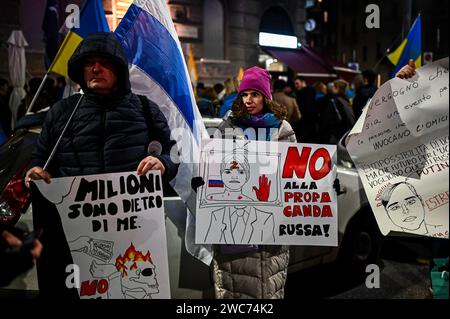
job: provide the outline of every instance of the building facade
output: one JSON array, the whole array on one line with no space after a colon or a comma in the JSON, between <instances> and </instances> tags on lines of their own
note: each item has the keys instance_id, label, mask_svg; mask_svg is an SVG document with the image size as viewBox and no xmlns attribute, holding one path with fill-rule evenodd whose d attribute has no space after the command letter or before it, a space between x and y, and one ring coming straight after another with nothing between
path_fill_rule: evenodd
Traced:
<instances>
[{"instance_id":1,"label":"building facade","mask_svg":"<svg viewBox=\"0 0 450 319\"><path fill-rule=\"evenodd\" d=\"M449 49L448 42L448 32L449 0L337 0L316 0L308 2L307 19L313 19L316 25L313 31L307 33L306 38L309 45L317 48L345 64L352 63L357 64L361 70L372 68L381 75L381 83L389 79L393 66L385 57L389 50L395 50L406 36L412 24L420 12L422 20L422 49L424 53L431 52L434 60L448 56ZM373 12L368 5L376 5L379 10L379 28L369 28L365 22L369 16Z\"/></svg>"},{"instance_id":2,"label":"building facade","mask_svg":"<svg viewBox=\"0 0 450 319\"><path fill-rule=\"evenodd\" d=\"M240 68L245 68L255 65L265 65L261 57L263 53L258 45L258 35L261 30L268 32L279 33L298 36L300 42L305 39L304 23L306 17L305 0L171 0L167 1L185 55L191 49L196 60L199 73L199 80L209 85L221 82L228 77L237 75ZM28 77L41 76L46 72L44 61L44 48L42 24L46 4L46 0L3 0L1 6L4 13L0 22L0 40L2 44L0 54L0 76L8 78L7 53L6 40L13 29L22 29L29 44L26 50ZM109 25L112 31L119 24L132 0L103 0L103 4ZM58 10L59 24L62 25L67 14L64 9L71 3L80 5L83 0L56 0Z\"/></svg>"}]
</instances>

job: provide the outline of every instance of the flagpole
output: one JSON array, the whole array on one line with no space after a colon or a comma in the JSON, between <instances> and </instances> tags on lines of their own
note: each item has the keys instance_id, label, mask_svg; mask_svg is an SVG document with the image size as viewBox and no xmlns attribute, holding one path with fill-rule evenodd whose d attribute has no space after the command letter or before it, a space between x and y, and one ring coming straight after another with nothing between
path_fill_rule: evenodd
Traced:
<instances>
[{"instance_id":1,"label":"flagpole","mask_svg":"<svg viewBox=\"0 0 450 319\"><path fill-rule=\"evenodd\" d=\"M47 160L43 168L43 170L47 170L47 168L49 165L64 135L69 125L72 121L72 119L78 108L80 104L84 97L84 95L82 94L79 99L67 122L64 127L63 130L56 143L52 150L52 151Z\"/></svg>"},{"instance_id":2,"label":"flagpole","mask_svg":"<svg viewBox=\"0 0 450 319\"><path fill-rule=\"evenodd\" d=\"M397 35L397 36L390 46L386 50L384 54L377 62L373 67L372 69L375 70L381 62L387 55L387 54L391 52L391 49L393 45L397 42L400 35ZM415 22L420 15L421 17L421 12L420 10L417 16ZM412 24L409 26L412 27ZM403 36L400 38L404 38Z\"/></svg>"},{"instance_id":3,"label":"flagpole","mask_svg":"<svg viewBox=\"0 0 450 319\"><path fill-rule=\"evenodd\" d=\"M394 41L392 41L391 45L386 49L384 54L377 62L372 68L373 70L377 70L376 69L381 62L391 51L392 46L397 42L400 36L401 35L397 35L397 36Z\"/></svg>"},{"instance_id":4,"label":"flagpole","mask_svg":"<svg viewBox=\"0 0 450 319\"><path fill-rule=\"evenodd\" d=\"M35 103L37 98L42 90L47 78L48 78L48 72L47 72L44 77L41 83L32 100L30 104L27 109L26 113L24 114L28 114L30 112L33 107Z\"/></svg>"}]
</instances>

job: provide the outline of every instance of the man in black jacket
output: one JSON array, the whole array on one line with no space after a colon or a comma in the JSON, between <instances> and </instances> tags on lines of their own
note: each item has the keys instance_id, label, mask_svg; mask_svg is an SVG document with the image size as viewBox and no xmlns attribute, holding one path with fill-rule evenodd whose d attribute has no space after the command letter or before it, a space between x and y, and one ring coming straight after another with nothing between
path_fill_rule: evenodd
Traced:
<instances>
[{"instance_id":1,"label":"man in black jacket","mask_svg":"<svg viewBox=\"0 0 450 319\"><path fill-rule=\"evenodd\" d=\"M83 89L84 95L49 165L44 169L45 164L81 96L77 94L60 101L51 107L45 119L33 156L32 168L26 173L25 182L29 187L30 180L44 179L49 184L52 177L61 177L135 171L140 175L145 174L150 170L160 170L165 185L177 174L178 166L171 158L171 149L177 143L170 138L170 130L164 116L156 104L131 92L127 59L120 43L113 33L96 33L85 38L77 48L68 63L68 76ZM67 273L65 272L66 266L74 263L67 244L58 212L45 198L35 196L32 204L43 208L38 218L33 220L34 226L43 229L42 243L45 247L38 263L38 278L40 295L45 297L78 298L77 289L66 287Z\"/></svg>"},{"instance_id":2,"label":"man in black jacket","mask_svg":"<svg viewBox=\"0 0 450 319\"><path fill-rule=\"evenodd\" d=\"M127 59L119 42L113 33L97 33L87 37L78 47L69 61L68 66L69 77L83 88L84 97L60 143L55 155L46 171L43 167L81 95L71 96L56 103L49 111L45 121L34 152L32 167L26 174L25 183L29 186L29 180L43 179L49 184L51 177L59 177L132 171L136 170L139 175L145 174L150 170L160 170L164 181L168 182L177 174L178 166L170 157L171 149L176 143L170 137L170 131L164 116L156 104L131 92ZM160 151L148 153L148 145L154 141L160 143Z\"/></svg>"}]
</instances>

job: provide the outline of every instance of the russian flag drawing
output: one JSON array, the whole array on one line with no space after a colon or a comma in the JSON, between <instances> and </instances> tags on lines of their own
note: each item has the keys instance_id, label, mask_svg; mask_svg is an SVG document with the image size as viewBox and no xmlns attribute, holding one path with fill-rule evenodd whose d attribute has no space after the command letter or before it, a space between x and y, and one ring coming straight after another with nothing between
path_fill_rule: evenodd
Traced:
<instances>
[{"instance_id":1,"label":"russian flag drawing","mask_svg":"<svg viewBox=\"0 0 450 319\"><path fill-rule=\"evenodd\" d=\"M176 141L180 159L178 174L171 183L178 194L186 203L191 195L191 178L197 172L200 142L202 138L209 138L197 107L188 71L181 46L165 0L135 0L114 32L123 46L129 61L130 78L132 90L135 94L145 95L159 106L166 118L172 134L171 138Z\"/></svg>"},{"instance_id":2,"label":"russian flag drawing","mask_svg":"<svg viewBox=\"0 0 450 319\"><path fill-rule=\"evenodd\" d=\"M210 179L212 180L208 180L208 187L217 188L223 188L224 186L224 182L221 180L214 180Z\"/></svg>"}]
</instances>

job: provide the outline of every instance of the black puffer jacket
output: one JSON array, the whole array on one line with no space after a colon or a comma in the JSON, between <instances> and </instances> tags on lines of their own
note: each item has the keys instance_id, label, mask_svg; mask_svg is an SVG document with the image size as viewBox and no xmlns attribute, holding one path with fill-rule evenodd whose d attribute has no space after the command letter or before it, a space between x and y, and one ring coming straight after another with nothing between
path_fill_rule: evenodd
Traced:
<instances>
[{"instance_id":1,"label":"black puffer jacket","mask_svg":"<svg viewBox=\"0 0 450 319\"><path fill-rule=\"evenodd\" d=\"M147 156L147 148L150 142L155 140L160 142L162 146L162 153L157 156L166 168L163 178L167 182L176 175L178 166L172 162L169 155L171 149L176 143L170 139L170 131L164 116L155 103L148 101L150 126L148 127L140 99L130 91L130 86L127 59L119 43L112 33L97 33L86 38L77 49L69 62L68 68L70 78L82 86L85 92L83 100L64 136L48 169L53 177L136 171L140 161ZM81 95L74 95L56 103L49 111L38 140L36 149L33 155L33 165L42 167L53 148L78 100ZM112 96L101 96L87 90L84 80L83 69L83 59L92 54L108 57L115 63L119 87Z\"/></svg>"}]
</instances>

